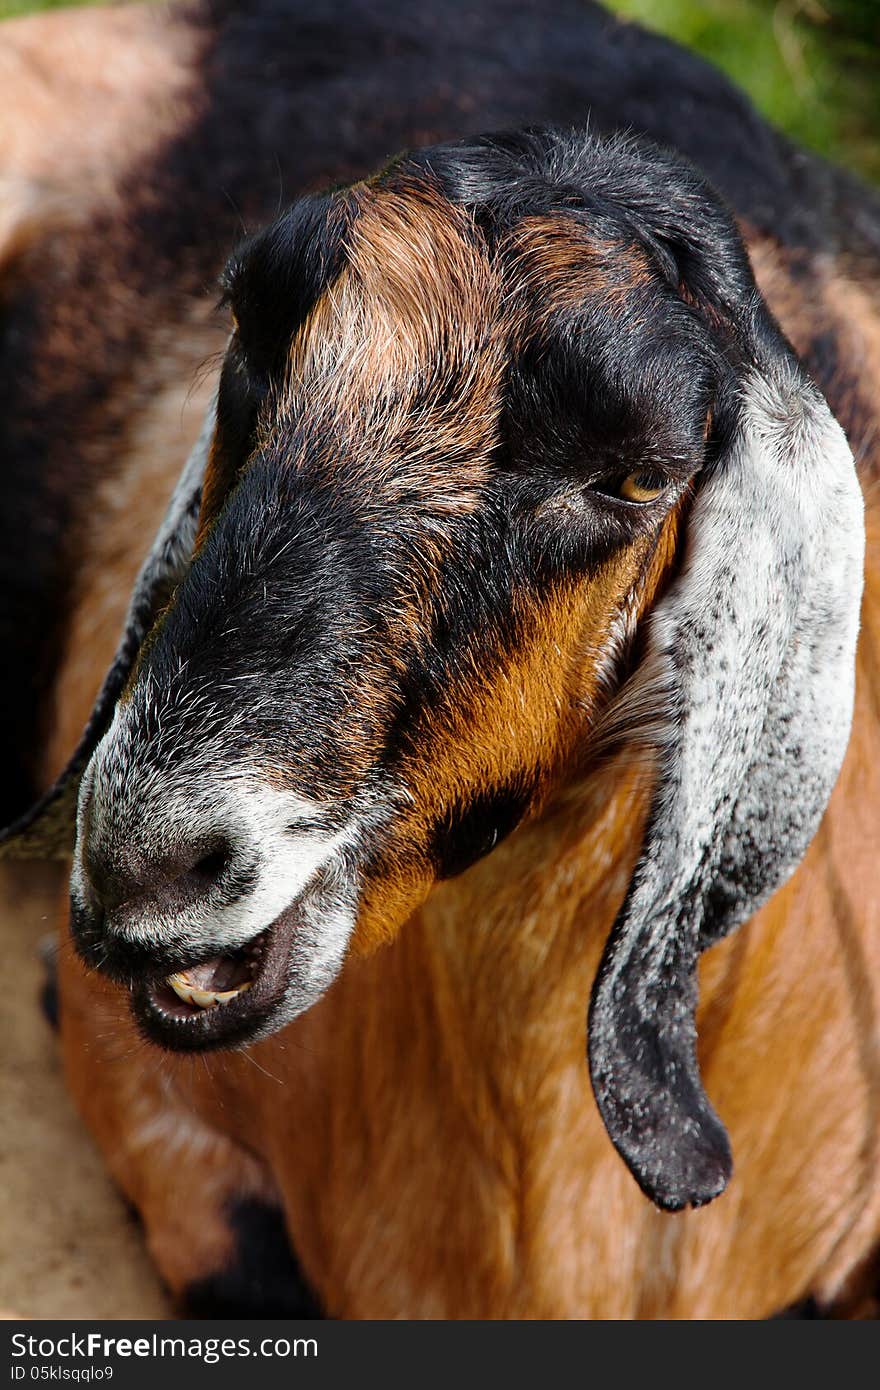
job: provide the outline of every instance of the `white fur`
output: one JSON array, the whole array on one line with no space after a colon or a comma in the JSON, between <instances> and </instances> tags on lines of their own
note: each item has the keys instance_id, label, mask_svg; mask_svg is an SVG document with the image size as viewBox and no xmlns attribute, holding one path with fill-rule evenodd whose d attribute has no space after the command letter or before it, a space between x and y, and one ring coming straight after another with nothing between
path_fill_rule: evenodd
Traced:
<instances>
[{"instance_id":1,"label":"white fur","mask_svg":"<svg viewBox=\"0 0 880 1390\"><path fill-rule=\"evenodd\" d=\"M171 935L185 949L224 952L246 945L303 895L319 871L325 869L356 836L354 820L337 830L325 832L309 824L327 812L326 805L289 790L270 787L250 769L206 765L202 758L182 759L172 772L150 770L130 757L133 721L129 707L121 706L91 759L81 784L77 840L71 878L73 899L84 905L95 902L83 854L87 829L91 847L111 863L125 860L140 849L159 862L185 838L192 843L220 835L243 862L256 864L256 883L233 902L216 901L209 888L203 900L169 914L148 899L125 914L117 928L128 941L150 943ZM324 922L332 940L323 941L314 969L323 976L330 958L339 962L354 921L347 905L353 894L349 884Z\"/></svg>"}]
</instances>

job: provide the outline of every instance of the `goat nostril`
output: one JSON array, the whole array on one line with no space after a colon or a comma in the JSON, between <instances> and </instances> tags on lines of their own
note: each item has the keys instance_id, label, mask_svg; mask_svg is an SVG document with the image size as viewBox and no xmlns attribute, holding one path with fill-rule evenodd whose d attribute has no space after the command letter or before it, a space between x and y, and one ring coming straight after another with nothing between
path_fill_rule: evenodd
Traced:
<instances>
[{"instance_id":1,"label":"goat nostril","mask_svg":"<svg viewBox=\"0 0 880 1390\"><path fill-rule=\"evenodd\" d=\"M229 864L231 856L228 850L224 848L216 848L203 856L190 866L185 876L189 878L191 882L207 887L213 885L221 876Z\"/></svg>"},{"instance_id":2,"label":"goat nostril","mask_svg":"<svg viewBox=\"0 0 880 1390\"><path fill-rule=\"evenodd\" d=\"M184 909L204 900L225 882L230 893L237 890L230 871L236 860L235 847L231 841L215 838L197 845L180 845L177 850L162 856L131 850L110 868L94 855L88 865L88 873L94 898L100 903L105 912L140 912L155 908L168 913Z\"/></svg>"}]
</instances>

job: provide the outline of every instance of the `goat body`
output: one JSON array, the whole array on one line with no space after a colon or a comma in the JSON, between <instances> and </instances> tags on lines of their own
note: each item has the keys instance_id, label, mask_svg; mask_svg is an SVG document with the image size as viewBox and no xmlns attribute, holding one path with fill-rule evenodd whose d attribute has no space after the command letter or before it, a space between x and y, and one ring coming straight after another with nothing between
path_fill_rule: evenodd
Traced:
<instances>
[{"instance_id":1,"label":"goat body","mask_svg":"<svg viewBox=\"0 0 880 1390\"><path fill-rule=\"evenodd\" d=\"M702 957L698 1027L701 1070L733 1142L735 1182L713 1206L671 1217L646 1202L611 1145L593 1100L583 1054L584 1006L637 861L651 801L651 771L613 747L574 782L549 775L533 814L494 848L456 832L443 846L447 874L423 901L404 873L385 875L379 900L366 897L349 958L329 992L279 1034L206 1063L143 1050L120 989L61 952L62 1032L67 1079L116 1179L143 1216L150 1247L168 1285L190 1307L240 1306L247 1285L263 1311L296 1309L303 1287L283 1258L246 1269L248 1232L281 1211L308 1284L327 1313L350 1317L765 1317L808 1295L849 1310L868 1286L878 1231L880 892L875 865L880 798L877 649L880 615L874 390L880 375L880 206L850 178L790 148L719 75L676 48L578 2L535 14L532 5L490 0L480 5L310 7L308 24L286 4L56 16L6 25L5 61L19 72L20 108L46 102L45 128L55 129L51 98L25 71L31 45L84 43L100 54L138 52L136 80L121 73L108 161L90 146L21 148L10 178L17 210L1 242L7 479L4 639L18 677L5 694L10 819L70 756L113 653L132 582L208 400L207 385L189 390L194 369L225 337L203 300L243 218L253 224L273 214L276 198L364 175L398 147L549 120L642 131L694 160L736 208L761 291L846 430L858 461L867 507L868 548L852 742L822 825L798 871L749 922ZM597 640L614 594L640 584L631 629L669 586L685 516L676 510L650 553L631 547L612 566L590 609L556 604L556 651ZM535 731L545 728L551 681L533 654L508 681L482 693L481 728L516 728L523 691ZM469 730L467 707L453 737L479 772L505 755ZM601 672L589 660L565 677L573 708L596 701ZM439 807L453 803L459 772L439 758L423 774ZM203 503L202 536L209 543L223 461L217 446ZM297 370L313 370L303 336ZM88 72L73 102L89 100Z\"/></svg>"}]
</instances>

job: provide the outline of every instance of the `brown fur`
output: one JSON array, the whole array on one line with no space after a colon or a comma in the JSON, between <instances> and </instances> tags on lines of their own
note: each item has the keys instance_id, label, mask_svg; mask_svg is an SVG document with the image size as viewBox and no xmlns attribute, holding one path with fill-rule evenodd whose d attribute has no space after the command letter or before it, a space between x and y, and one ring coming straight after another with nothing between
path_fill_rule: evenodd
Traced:
<instances>
[{"instance_id":1,"label":"brown fur","mask_svg":"<svg viewBox=\"0 0 880 1390\"><path fill-rule=\"evenodd\" d=\"M880 375L880 317L877 306L880 295L880 281L861 265L825 256L809 256L791 251L766 237L754 237L748 242L754 270L765 297L826 396L835 414L843 421L863 479L880 476L880 435L876 415L876 390Z\"/></svg>"},{"instance_id":2,"label":"brown fur","mask_svg":"<svg viewBox=\"0 0 880 1390\"><path fill-rule=\"evenodd\" d=\"M434 714L424 737L425 757L415 748L405 773L413 804L394 825L395 863L379 862L364 893L353 949L359 953L391 939L431 886L431 870L414 851L413 861L407 859L407 845L425 845L428 828L450 807L466 800L470 786L503 786L525 768L537 786L528 815L538 816L547 798L570 778L572 770L583 762L584 730L600 711L603 699L602 666L612 648L610 615L633 606L633 623L657 592L673 554L676 518L672 517L655 543L633 546L616 557L587 587L565 588L526 616L531 630L528 637L501 668L484 679L475 671L466 686L451 682L443 703Z\"/></svg>"},{"instance_id":3,"label":"brown fur","mask_svg":"<svg viewBox=\"0 0 880 1390\"><path fill-rule=\"evenodd\" d=\"M419 565L412 570L412 590L396 599L399 636L418 646L429 627L431 588L456 535L444 522L478 506L498 436L505 374L515 343L547 325L552 314L588 299L629 296L647 277L647 268L633 248L589 241L582 227L559 219L527 218L497 260L464 210L449 203L430 183L399 176L390 187L377 182L356 186L346 232L346 265L320 297L291 343L285 392L266 409L254 452L278 456L278 437L292 415L315 439L323 478L344 466L376 532L398 509L398 495L420 494L433 519L432 533L418 535ZM585 728L605 694L601 672L620 655L611 616L632 609L632 623L657 582L674 546L656 538L624 549L586 586L563 585L541 604L521 594L515 613L527 634L516 650L505 651L489 673L475 662L465 677L452 678L402 772L410 802L393 827L393 860L377 860L360 909L354 950L369 950L392 937L429 890L434 871L423 855L431 827L451 808L466 802L470 788L503 786L523 772L536 789L530 812L537 813L548 790L577 762ZM202 512L202 535L230 482L221 446L210 458ZM369 708L381 710L388 692L379 686L370 695ZM504 284L499 262L514 257L516 270ZM432 395L421 396L428 379Z\"/></svg>"},{"instance_id":4,"label":"brown fur","mask_svg":"<svg viewBox=\"0 0 880 1390\"><path fill-rule=\"evenodd\" d=\"M559 788L581 721L557 717L557 690L582 712L602 702L596 655L609 641L607 614L629 594L636 614L654 599L674 558L674 523L651 555L624 554L588 593L564 591L531 620L531 637L488 690L476 685L444 711L444 761L417 769L418 815L424 819L454 797L462 776L504 777L509 722L528 734L543 786L532 818L485 860L425 898L428 876L403 872L366 905L355 951L329 996L280 1035L242 1054L193 1060L158 1057L135 1036L122 993L83 971L67 944L65 905L60 909L63 1057L70 1086L115 1178L142 1214L151 1251L173 1291L215 1271L231 1254L223 1207L230 1196L280 1197L305 1270L331 1315L354 1317L763 1317L807 1294L857 1307L880 1232L880 998L880 885L876 871L880 773L880 500L870 480L879 449L874 401L880 374L878 293L857 267L813 256L796 267L781 246L756 237L751 248L761 287L862 454L868 506L867 578L853 741L821 830L796 876L748 926L704 956L701 974L700 1053L710 1095L730 1131L738 1168L729 1192L707 1210L668 1217L647 1204L611 1147L591 1096L584 1056L584 1002L638 851L650 774L627 757L606 760ZM121 181L188 109L193 37L150 8L136 6L101 15L101 46L92 45L90 12L5 25L0 82L16 145L0 119L0 141L12 152L0 260L32 246L31 228L64 227L116 199ZM317 306L292 348L288 404L327 381L326 410L371 405L382 382L382 445L400 447L406 402L391 408L396 385L431 354L430 324L393 272L405 247L439 319L454 316L461 393L449 419L431 418L412 452L434 505L443 504L443 475L432 460L463 442L453 419L467 409L473 488L448 497L449 508L474 505L498 393L503 341L484 343L479 332L498 288L475 252L467 229L425 198L414 222L365 187L348 271ZM204 408L205 392L185 397L193 371L222 341L222 328L189 311L150 334L143 365L114 404L128 422L119 469L103 486L83 527L80 568L45 773L48 779L73 748L113 650L133 579ZM574 282L566 228L523 224L524 273L547 283L546 313L587 292L614 298L639 286L643 266L623 256L624 282L612 284L599 261ZM367 341L355 336L367 308L405 330ZM21 84L34 121L23 120L15 83L36 64L53 73L52 85ZM74 361L80 343L62 317L51 362ZM28 129L58 132L55 142L27 141ZM375 477L380 447L363 465Z\"/></svg>"},{"instance_id":5,"label":"brown fur","mask_svg":"<svg viewBox=\"0 0 880 1390\"><path fill-rule=\"evenodd\" d=\"M424 184L405 184L393 190L365 186L357 196L358 212L352 223L346 269L324 293L291 347L288 398L279 413L306 405L317 436L332 422L344 437L356 437L358 471L381 506L392 506L397 487L421 487L434 513L458 512L475 506L488 452L495 439L510 320L500 309L501 283L463 213ZM426 407L413 421L413 386L442 363L443 380L451 386L441 409Z\"/></svg>"},{"instance_id":6,"label":"brown fur","mask_svg":"<svg viewBox=\"0 0 880 1390\"><path fill-rule=\"evenodd\" d=\"M581 222L558 217L536 216L522 219L511 239L511 247L519 254L521 288L536 301L538 325L545 328L560 312L581 306L597 295L601 295L604 309L612 316L620 314L629 303L633 292L652 281L645 251L633 244L606 241L589 235Z\"/></svg>"},{"instance_id":7,"label":"brown fur","mask_svg":"<svg viewBox=\"0 0 880 1390\"><path fill-rule=\"evenodd\" d=\"M27 386L34 399L19 404L23 421L57 417L72 433L59 448L51 440L43 468L47 494L68 496L67 528L59 546L59 569L75 575L73 587L65 580L58 607L67 609L54 694L65 692L47 716L40 782L45 786L58 773L79 735L79 711L94 695L115 649L134 575L165 508L170 477L195 436L206 398L203 390L190 391L194 369L223 344L222 324L213 322L204 301L175 306L178 322L153 316L134 272L139 262L131 189L164 145L196 117L200 97L196 86L207 34L178 10L137 4L113 9L81 9L4 22L0 50L0 150L0 294L37 283L44 293L41 346ZM89 293L95 251L83 258L83 246L96 231L106 278L98 296ZM84 391L83 358L92 364L92 392Z\"/></svg>"},{"instance_id":8,"label":"brown fur","mask_svg":"<svg viewBox=\"0 0 880 1390\"><path fill-rule=\"evenodd\" d=\"M207 379L192 387L193 367L222 346L224 328L203 309L169 335L157 334L143 384L135 378L127 389L130 407L124 469L102 481L93 496L88 529L82 538L72 614L66 633L50 737L45 752L44 774L48 782L63 767L82 731L81 711L93 702L105 671L109 668L123 624L134 579L162 519L179 466L194 442L207 407L211 386Z\"/></svg>"},{"instance_id":9,"label":"brown fur","mask_svg":"<svg viewBox=\"0 0 880 1390\"><path fill-rule=\"evenodd\" d=\"M44 235L48 224L77 224L118 199L121 178L156 149L163 138L177 129L189 105L200 41L197 29L164 8L135 4L105 12L88 9L18 19L4 23L0 57L0 146L3 152L2 198L0 202L0 262L21 248L30 230Z\"/></svg>"},{"instance_id":10,"label":"brown fur","mask_svg":"<svg viewBox=\"0 0 880 1390\"><path fill-rule=\"evenodd\" d=\"M594 1108L583 1058L583 1006L604 936L624 892L636 850L644 787L637 773L612 767L587 782L580 803L523 830L460 880L441 886L388 949L350 965L329 997L277 1039L198 1070L189 1062L167 1062L165 1093L157 1086L153 1061L133 1044L123 1002L77 975L65 985L87 1000L91 1052L66 1044L70 1080L105 1145L116 1153L135 1092L169 1116L194 1106L205 1127L259 1153L281 1189L299 1256L329 1312L340 1316L763 1317L812 1290L831 1300L868 1253L880 1227L876 1187L878 1066L876 1026L880 898L871 865L872 827L859 828L852 798L876 797L877 734L866 733L864 687L860 689L857 734L821 834L796 878L750 926L709 953L702 970L701 1053L711 1095L730 1129L738 1162L731 1192L705 1211L669 1218L649 1207L612 1151ZM160 1189L179 1184L175 1154L153 1151L149 1173ZM116 1120L96 1114L95 1076L104 1095L121 1095ZM136 1156L113 1166L125 1189L144 1179ZM839 841L846 843L846 891L833 857Z\"/></svg>"},{"instance_id":11,"label":"brown fur","mask_svg":"<svg viewBox=\"0 0 880 1390\"><path fill-rule=\"evenodd\" d=\"M176 1074L145 1055L144 1046L125 1029L119 1030L119 1002L111 990L93 987L64 943L61 950L60 977L63 994L63 1056L69 1081L89 1125L101 1144L110 1171L141 1216L150 1253L173 1293L226 1265L233 1252L233 1237L223 1218L226 1203L234 1198L267 1196L272 1186L257 1159L216 1130L207 1128L173 1098L192 1083L192 1074ZM97 1062L102 1083L82 1091L82 1074ZM110 1081L118 1075L127 1081L122 1087Z\"/></svg>"},{"instance_id":12,"label":"brown fur","mask_svg":"<svg viewBox=\"0 0 880 1390\"><path fill-rule=\"evenodd\" d=\"M596 700L596 654L603 650L607 637L608 615L632 588L639 555L626 555L628 563L613 567L587 592L561 596L536 618L537 631L531 642L485 682L475 678L465 692L453 686L448 699L435 718L435 736L428 739L428 746L440 754L407 771L407 784L412 790L415 809L394 826L394 846L425 843L425 830L449 808L465 798L471 786L501 786L524 765L538 772L539 793L532 810L538 811L545 786L557 777L576 736L582 732L584 713ZM396 892L389 893L388 865L382 863L372 891L368 890L359 917L355 948L368 948L395 935L403 915L399 877ZM416 885L417 894L431 880L427 873ZM560 720L560 705L568 716Z\"/></svg>"},{"instance_id":13,"label":"brown fur","mask_svg":"<svg viewBox=\"0 0 880 1390\"><path fill-rule=\"evenodd\" d=\"M365 907L355 952L328 997L279 1035L243 1054L199 1062L157 1058L137 1041L120 993L85 975L65 950L62 974L64 1053L69 1082L121 1185L143 1213L155 1258L173 1290L216 1269L229 1248L221 1206L233 1194L281 1195L297 1254L330 1315L350 1317L764 1317L811 1292L826 1301L858 1299L880 1228L880 1031L880 887L875 870L880 754L877 684L880 631L880 508L868 488L868 567L853 742L822 827L797 875L751 923L707 954L701 969L700 1052L709 1093L730 1132L738 1166L730 1191L710 1208L670 1218L647 1204L611 1147L592 1098L584 1057L584 1010L601 948L623 896L639 846L650 776L624 756L591 768L560 792L559 768L569 764L578 720L561 717L554 701L563 689L573 710L593 706L601 693L595 655L608 639L607 615L630 592L638 610L650 603L674 557L674 523L651 555L627 553L588 590L560 592L533 621L532 636L488 690L474 687L442 713L448 759L418 771L417 816L425 817L454 798L460 778L503 778L510 741L496 733L513 723L545 774L540 812L469 872L426 895L428 872L388 876ZM422 350L418 334L352 348L351 326L371 285L373 255L392 268L397 246L367 221L351 274L320 302L293 349L291 393L332 364L355 394L375 373L390 385ZM817 267L826 295L817 309L796 295L778 253L757 246L755 260L771 302L806 356L822 325L837 344L836 368L824 385L843 420L862 403L878 319L858 286ZM90 700L85 679L67 686L71 731L83 722ZM94 560L112 565L120 587L134 562L112 538ZM83 592L77 620L84 626L101 599L95 586ZM469 390L495 391L488 369L471 377ZM467 238L457 235L446 250L466 258ZM426 208L425 241L443 231ZM476 308L461 333L477 332Z\"/></svg>"}]
</instances>

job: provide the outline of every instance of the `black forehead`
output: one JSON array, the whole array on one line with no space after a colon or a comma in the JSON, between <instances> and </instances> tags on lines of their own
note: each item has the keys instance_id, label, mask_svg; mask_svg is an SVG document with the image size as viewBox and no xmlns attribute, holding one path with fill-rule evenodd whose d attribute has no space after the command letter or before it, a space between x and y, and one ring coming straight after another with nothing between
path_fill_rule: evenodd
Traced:
<instances>
[{"instance_id":1,"label":"black forehead","mask_svg":"<svg viewBox=\"0 0 880 1390\"><path fill-rule=\"evenodd\" d=\"M466 209L493 254L523 219L552 216L578 218L591 236L638 246L650 262L658 289L665 288L674 318L682 318L674 303L683 296L732 318L755 292L747 257L724 206L687 162L646 142L619 137L604 139L582 130L562 131L551 128L499 133L401 154L370 182L300 199L271 225L243 243L232 256L223 275L224 293L234 312L254 376L269 376L283 361L284 348L343 267L349 235L364 188L374 187L411 198L414 183L427 183L453 206ZM670 335L652 340L656 350L667 346Z\"/></svg>"},{"instance_id":2,"label":"black forehead","mask_svg":"<svg viewBox=\"0 0 880 1390\"><path fill-rule=\"evenodd\" d=\"M304 197L283 212L272 224L239 243L220 278L224 293L243 329L256 339L278 327L298 327L343 266L347 234L357 213L359 190L372 184L411 198L414 184L423 183L440 192L452 206L467 208L492 247L523 218L576 210L591 217L598 230L636 235L649 241L659 267L672 278L676 268L661 239L653 237L631 208L617 201L610 187L609 168L616 172L616 186L625 190L646 174L644 163L633 162L627 145L612 141L584 141L582 134L565 141L561 131L526 131L492 135L400 154L369 183Z\"/></svg>"},{"instance_id":3,"label":"black forehead","mask_svg":"<svg viewBox=\"0 0 880 1390\"><path fill-rule=\"evenodd\" d=\"M659 275L675 288L685 285L695 298L725 312L746 308L756 291L746 251L734 227L732 213L695 167L679 154L623 133L604 138L586 129L534 128L496 133L405 154L387 171L390 180L417 170L434 181L450 201L467 208L492 242L504 237L521 218L557 212L577 212L639 241L651 258Z\"/></svg>"}]
</instances>

